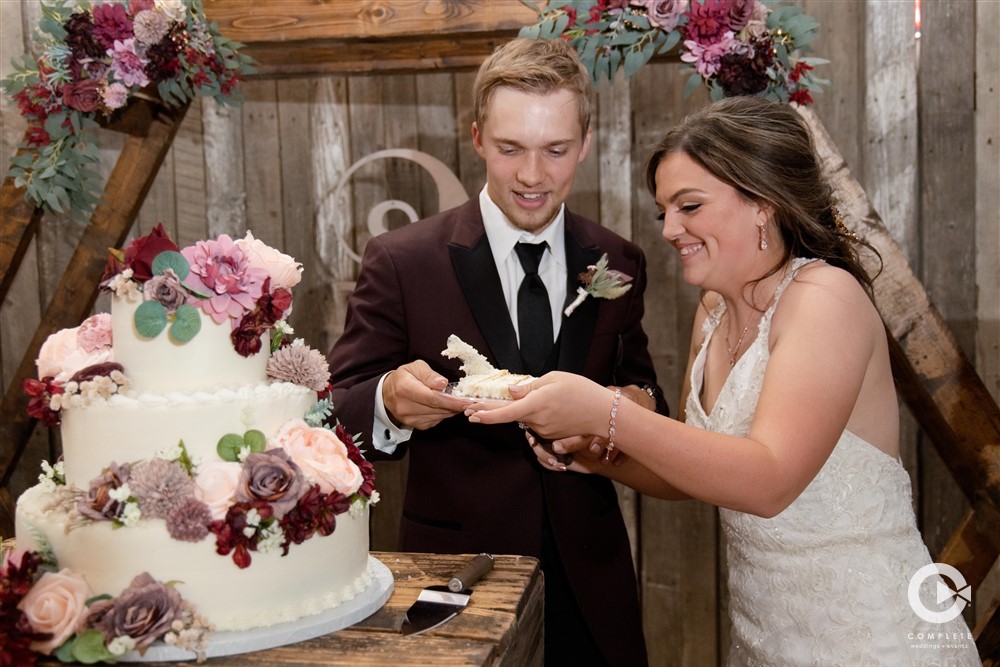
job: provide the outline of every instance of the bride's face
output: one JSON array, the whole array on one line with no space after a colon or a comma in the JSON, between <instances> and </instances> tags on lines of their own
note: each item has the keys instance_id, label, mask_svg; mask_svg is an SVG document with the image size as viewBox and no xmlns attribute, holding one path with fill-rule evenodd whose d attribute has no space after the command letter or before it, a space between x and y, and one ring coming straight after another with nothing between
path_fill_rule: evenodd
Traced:
<instances>
[{"instance_id":1,"label":"bride's face","mask_svg":"<svg viewBox=\"0 0 1000 667\"><path fill-rule=\"evenodd\" d=\"M655 173L656 194L655 199L663 226L663 236L679 253L684 279L689 284L722 293L737 293L747 281L759 276L760 262L765 259L759 248L759 224L767 219L767 211L745 197L733 187L718 179L685 154L680 152L671 154L661 161ZM772 228L768 228L769 239L773 237Z\"/></svg>"}]
</instances>

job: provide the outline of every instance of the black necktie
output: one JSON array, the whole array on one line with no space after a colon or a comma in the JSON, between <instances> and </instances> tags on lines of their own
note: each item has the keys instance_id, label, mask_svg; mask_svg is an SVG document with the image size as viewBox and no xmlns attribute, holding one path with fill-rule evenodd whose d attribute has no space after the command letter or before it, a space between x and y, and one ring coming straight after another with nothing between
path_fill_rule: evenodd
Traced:
<instances>
[{"instance_id":1,"label":"black necktie","mask_svg":"<svg viewBox=\"0 0 1000 667\"><path fill-rule=\"evenodd\" d=\"M521 354L525 367L525 371L533 375L541 375L553 345L552 313L547 291L538 273L538 269L546 244L519 243L514 247L525 274L518 291L518 324Z\"/></svg>"}]
</instances>

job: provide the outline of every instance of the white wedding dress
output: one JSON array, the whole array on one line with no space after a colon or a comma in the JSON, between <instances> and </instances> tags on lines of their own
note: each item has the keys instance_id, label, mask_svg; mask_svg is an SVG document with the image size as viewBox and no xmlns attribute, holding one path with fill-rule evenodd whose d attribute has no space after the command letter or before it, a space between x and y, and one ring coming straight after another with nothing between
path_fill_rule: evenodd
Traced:
<instances>
[{"instance_id":1,"label":"white wedding dress","mask_svg":"<svg viewBox=\"0 0 1000 667\"><path fill-rule=\"evenodd\" d=\"M758 667L795 666L842 666L981 665L972 636L962 617L943 624L923 622L908 604L908 585L916 570L932 562L918 530L912 508L910 478L898 460L846 430L817 476L790 506L771 520L724 508L719 510L728 544L729 604L732 632L729 664ZM707 345L726 308L721 299L704 324L705 340L692 366L691 389L686 407L688 423L716 432L743 436L749 431L769 358L768 341L771 317L784 289L799 268L810 260L798 259L776 292L774 302L762 318L757 337L731 371L710 415L705 413L700 401Z\"/></svg>"}]
</instances>

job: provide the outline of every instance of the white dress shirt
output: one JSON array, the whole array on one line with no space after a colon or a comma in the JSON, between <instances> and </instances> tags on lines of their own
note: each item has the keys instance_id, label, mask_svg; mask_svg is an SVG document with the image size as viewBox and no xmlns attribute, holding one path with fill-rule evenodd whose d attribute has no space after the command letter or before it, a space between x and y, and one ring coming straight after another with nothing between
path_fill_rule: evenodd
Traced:
<instances>
[{"instance_id":1,"label":"white dress shirt","mask_svg":"<svg viewBox=\"0 0 1000 667\"><path fill-rule=\"evenodd\" d=\"M538 273L548 292L552 312L553 334L558 339L567 292L567 271L565 249L565 205L561 206L553 220L537 234L532 234L515 227L489 196L485 186L479 194L479 199L485 230L495 262L508 312L515 331L518 332L517 303L517 292L525 274L514 249L517 242L544 243L548 246L541 259ZM378 450L391 454L399 443L407 441L412 436L412 430L395 426L389 418L382 397L382 387L387 373L379 381L375 394L374 423L372 433L373 444ZM443 350L447 341L441 341Z\"/></svg>"}]
</instances>

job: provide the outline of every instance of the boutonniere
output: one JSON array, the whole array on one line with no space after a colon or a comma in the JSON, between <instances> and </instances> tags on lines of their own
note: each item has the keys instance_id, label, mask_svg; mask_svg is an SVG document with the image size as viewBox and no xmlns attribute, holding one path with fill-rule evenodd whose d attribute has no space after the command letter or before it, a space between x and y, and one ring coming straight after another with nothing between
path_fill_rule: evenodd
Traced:
<instances>
[{"instance_id":1,"label":"boutonniere","mask_svg":"<svg viewBox=\"0 0 1000 667\"><path fill-rule=\"evenodd\" d=\"M590 265L587 271L579 274L579 279L582 284L577 289L577 297L564 311L565 316L570 316L579 305L590 295L596 298L613 299L623 296L631 287L630 283L633 277L619 271L608 269L608 257L606 253L601 256L596 265Z\"/></svg>"}]
</instances>

